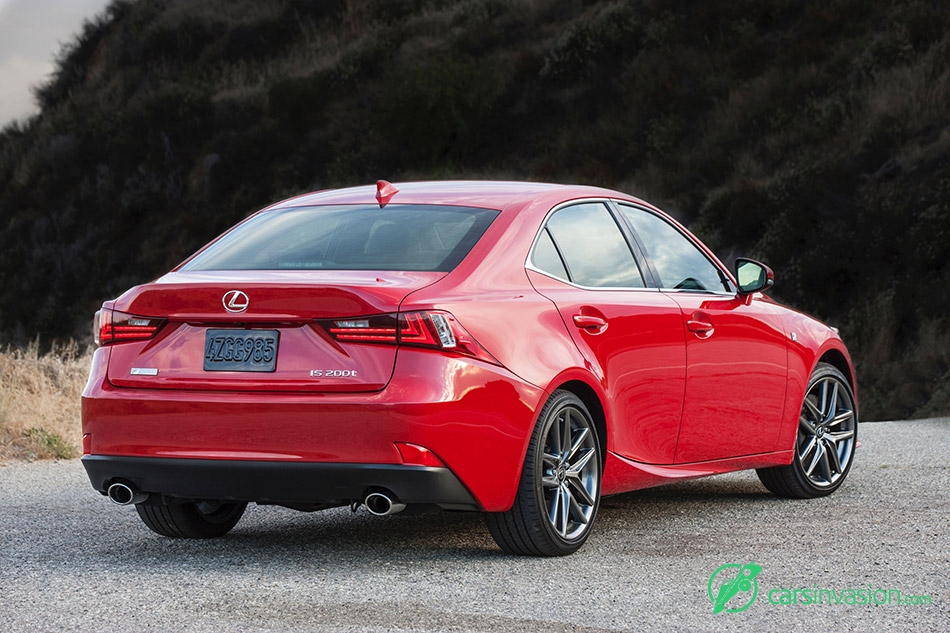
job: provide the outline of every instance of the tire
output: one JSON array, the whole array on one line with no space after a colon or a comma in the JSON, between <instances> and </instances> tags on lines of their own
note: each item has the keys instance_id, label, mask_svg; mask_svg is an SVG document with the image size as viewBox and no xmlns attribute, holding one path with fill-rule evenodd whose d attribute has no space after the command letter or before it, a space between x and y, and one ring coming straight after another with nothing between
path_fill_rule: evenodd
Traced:
<instances>
[{"instance_id":1,"label":"tire","mask_svg":"<svg viewBox=\"0 0 950 633\"><path fill-rule=\"evenodd\" d=\"M142 521L153 531L163 536L178 538L205 539L223 536L235 526L242 516L246 508L247 503L226 503L211 501L202 501L165 505L153 505L137 504L136 509Z\"/></svg>"},{"instance_id":2,"label":"tire","mask_svg":"<svg viewBox=\"0 0 950 633\"><path fill-rule=\"evenodd\" d=\"M581 400L568 391L558 390L549 399L541 410L529 444L514 504L509 511L485 515L487 526L496 543L507 553L518 555L551 556L568 555L578 550L588 538L598 511L602 468L601 449L592 417Z\"/></svg>"},{"instance_id":3,"label":"tire","mask_svg":"<svg viewBox=\"0 0 950 633\"><path fill-rule=\"evenodd\" d=\"M852 465L857 440L858 422L852 390L846 378L837 368L825 363L819 363L810 378L801 410L792 463L786 466L758 469L757 474L767 489L777 496L802 499L826 496L839 488L846 478Z\"/></svg>"}]
</instances>

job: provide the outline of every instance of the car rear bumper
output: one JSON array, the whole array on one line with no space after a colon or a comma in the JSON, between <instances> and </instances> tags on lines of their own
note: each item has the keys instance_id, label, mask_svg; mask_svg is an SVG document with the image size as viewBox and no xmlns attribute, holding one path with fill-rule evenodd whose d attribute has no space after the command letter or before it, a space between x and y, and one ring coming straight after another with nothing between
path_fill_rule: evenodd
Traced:
<instances>
[{"instance_id":1,"label":"car rear bumper","mask_svg":"<svg viewBox=\"0 0 950 633\"><path fill-rule=\"evenodd\" d=\"M127 479L146 492L182 497L306 503L362 499L370 486L389 489L406 503L434 503L448 507L460 504L491 512L507 510L513 502L528 442L546 393L499 366L424 350L399 349L393 378L385 390L363 393L290 393L117 388L107 380L108 347L97 350L82 402L84 460L94 487L101 491L110 479ZM427 468L405 462L396 443L410 443L430 450L446 468Z\"/></svg>"},{"instance_id":2,"label":"car rear bumper","mask_svg":"<svg viewBox=\"0 0 950 633\"><path fill-rule=\"evenodd\" d=\"M85 455L82 462L94 488L105 494L111 483L120 482L132 486L137 491L193 500L249 501L258 503L344 505L363 498L372 491L386 491L403 503L432 503L447 509L477 510L479 505L454 474L446 468L384 464L258 462L238 460L213 460Z\"/></svg>"}]
</instances>

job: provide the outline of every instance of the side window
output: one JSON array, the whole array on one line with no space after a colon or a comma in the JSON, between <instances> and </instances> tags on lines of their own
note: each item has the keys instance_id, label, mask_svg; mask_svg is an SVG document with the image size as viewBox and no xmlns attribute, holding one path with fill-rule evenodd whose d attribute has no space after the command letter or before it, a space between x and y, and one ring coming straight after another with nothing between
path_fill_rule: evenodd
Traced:
<instances>
[{"instance_id":1,"label":"side window","mask_svg":"<svg viewBox=\"0 0 950 633\"><path fill-rule=\"evenodd\" d=\"M544 228L538 238L532 258L532 262L535 267L553 276L561 279L568 280L569 278L560 255L557 250L549 233L546 227Z\"/></svg>"},{"instance_id":2,"label":"side window","mask_svg":"<svg viewBox=\"0 0 950 633\"><path fill-rule=\"evenodd\" d=\"M667 289L694 290L700 291L719 292L728 291L719 270L693 242L672 225L658 216L638 208L620 205L621 211L637 233L660 278L660 287Z\"/></svg>"},{"instance_id":3,"label":"side window","mask_svg":"<svg viewBox=\"0 0 950 633\"><path fill-rule=\"evenodd\" d=\"M562 208L550 217L532 256L532 263L538 268L558 277L565 278L578 285L588 287L602 287L641 288L645 286L642 276L624 236L606 207L601 203L586 203Z\"/></svg>"}]
</instances>

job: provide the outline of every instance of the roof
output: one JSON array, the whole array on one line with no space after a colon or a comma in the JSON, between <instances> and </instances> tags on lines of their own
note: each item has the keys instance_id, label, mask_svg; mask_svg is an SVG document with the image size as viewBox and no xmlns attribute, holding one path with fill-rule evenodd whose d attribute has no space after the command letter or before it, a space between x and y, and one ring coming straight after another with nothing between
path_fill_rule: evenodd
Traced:
<instances>
[{"instance_id":1,"label":"roof","mask_svg":"<svg viewBox=\"0 0 950 633\"><path fill-rule=\"evenodd\" d=\"M598 197L624 199L634 201L638 200L626 194L611 190L590 186L527 182L493 181L441 181L393 183L399 191L391 198L390 203L399 204L436 204L498 209L521 206L525 203L542 199L557 201L588 197ZM341 204L376 204L376 185L321 191L302 195L275 204L272 208Z\"/></svg>"}]
</instances>

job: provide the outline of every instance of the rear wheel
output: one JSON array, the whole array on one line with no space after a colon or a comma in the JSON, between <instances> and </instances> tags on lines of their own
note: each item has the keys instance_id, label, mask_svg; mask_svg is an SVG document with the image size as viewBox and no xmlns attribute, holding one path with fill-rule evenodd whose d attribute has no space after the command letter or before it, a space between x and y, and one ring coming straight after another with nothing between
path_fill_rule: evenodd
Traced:
<instances>
[{"instance_id":1,"label":"rear wheel","mask_svg":"<svg viewBox=\"0 0 950 633\"><path fill-rule=\"evenodd\" d=\"M555 392L543 407L529 445L516 498L512 508L506 512L487 514L486 521L490 532L498 545L505 551L512 554L554 556L570 554L580 548L589 536L599 506L601 471L600 446L593 421L584 403L572 393L560 390Z\"/></svg>"},{"instance_id":2,"label":"rear wheel","mask_svg":"<svg viewBox=\"0 0 950 633\"><path fill-rule=\"evenodd\" d=\"M838 369L828 364L820 363L811 376L801 410L793 460L790 465L756 470L763 485L778 496L792 498L811 498L828 495L843 483L851 467L856 446L858 421L855 410L853 393L847 380Z\"/></svg>"},{"instance_id":3,"label":"rear wheel","mask_svg":"<svg viewBox=\"0 0 950 633\"><path fill-rule=\"evenodd\" d=\"M212 501L200 501L166 505L153 505L137 504L136 509L142 521L153 531L163 536L195 539L220 537L231 530L241 518L246 508L246 503L227 503Z\"/></svg>"}]
</instances>

